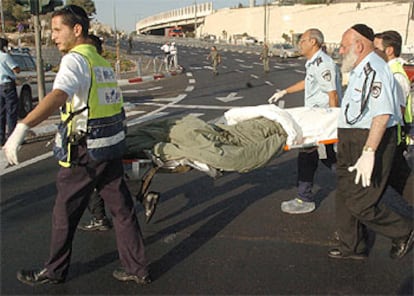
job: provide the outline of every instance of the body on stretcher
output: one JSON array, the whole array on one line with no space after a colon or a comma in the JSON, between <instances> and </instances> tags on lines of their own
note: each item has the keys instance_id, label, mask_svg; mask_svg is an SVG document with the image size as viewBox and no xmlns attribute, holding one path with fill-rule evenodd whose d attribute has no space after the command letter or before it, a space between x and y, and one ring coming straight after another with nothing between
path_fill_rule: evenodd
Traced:
<instances>
[{"instance_id":1,"label":"body on stretcher","mask_svg":"<svg viewBox=\"0 0 414 296\"><path fill-rule=\"evenodd\" d=\"M224 116L227 125L235 125L243 121L259 118L265 118L279 123L287 134L284 134L283 150L286 151L297 148L308 148L317 146L321 144L332 144L337 142L336 129L337 131L337 120L339 113L339 108L331 108L327 109L317 108L308 108L304 107L288 109L281 109L274 105L263 105L259 106L234 108L225 113ZM158 172L176 173L177 172L186 172L192 169L196 169L205 173L212 177L217 177L221 175L223 170L213 167L209 164L198 160L187 158L183 155L174 159L162 159L154 154L154 149L148 149L140 152L141 157L138 159L127 159L123 161L126 167L126 176L132 179L141 179L141 186L136 198L144 205L146 211L145 214L148 223L154 213L159 197L159 193L149 191L149 187L154 176ZM147 126L144 130L148 130Z\"/></svg>"}]
</instances>

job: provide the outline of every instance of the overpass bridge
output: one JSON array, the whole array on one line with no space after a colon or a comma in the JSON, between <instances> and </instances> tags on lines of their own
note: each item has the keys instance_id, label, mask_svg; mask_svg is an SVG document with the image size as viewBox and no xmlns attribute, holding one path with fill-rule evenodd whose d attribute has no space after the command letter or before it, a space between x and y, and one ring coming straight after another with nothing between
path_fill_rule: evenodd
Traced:
<instances>
[{"instance_id":1,"label":"overpass bridge","mask_svg":"<svg viewBox=\"0 0 414 296\"><path fill-rule=\"evenodd\" d=\"M212 2L206 2L184 7L175 9L145 18L136 23L136 29L137 33L141 34L160 35L164 35L164 29L170 27L181 26L184 32L196 32L196 28L203 24L204 24L205 17L213 13L213 6Z\"/></svg>"}]
</instances>

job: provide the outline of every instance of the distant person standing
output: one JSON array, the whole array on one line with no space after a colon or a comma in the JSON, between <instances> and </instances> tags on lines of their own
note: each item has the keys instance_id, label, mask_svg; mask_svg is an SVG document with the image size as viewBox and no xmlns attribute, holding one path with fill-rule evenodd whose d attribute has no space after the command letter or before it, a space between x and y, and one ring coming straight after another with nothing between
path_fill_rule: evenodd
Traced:
<instances>
[{"instance_id":1,"label":"distant person standing","mask_svg":"<svg viewBox=\"0 0 414 296\"><path fill-rule=\"evenodd\" d=\"M211 62L213 70L213 74L218 76L218 72L217 68L218 66L221 62L221 56L219 52L217 50L216 46L212 46L210 52L207 57L207 61L208 60Z\"/></svg>"},{"instance_id":2,"label":"distant person standing","mask_svg":"<svg viewBox=\"0 0 414 296\"><path fill-rule=\"evenodd\" d=\"M167 41L164 45L159 48L164 52L164 62L166 70L167 71L169 70L169 66L170 50L170 43Z\"/></svg>"},{"instance_id":3,"label":"distant person standing","mask_svg":"<svg viewBox=\"0 0 414 296\"><path fill-rule=\"evenodd\" d=\"M263 64L264 72L267 73L270 71L269 64L269 49L267 44L265 43L264 42L262 51L260 55L260 60L262 60Z\"/></svg>"},{"instance_id":4,"label":"distant person standing","mask_svg":"<svg viewBox=\"0 0 414 296\"><path fill-rule=\"evenodd\" d=\"M173 69L177 70L178 68L178 50L175 42L172 42L170 48L170 55L169 59L170 63L170 69Z\"/></svg>"},{"instance_id":5,"label":"distant person standing","mask_svg":"<svg viewBox=\"0 0 414 296\"><path fill-rule=\"evenodd\" d=\"M13 131L17 123L18 115L18 99L15 81L16 77L15 74L20 72L19 66L7 52L8 40L0 37L0 146L4 145L8 137Z\"/></svg>"}]
</instances>

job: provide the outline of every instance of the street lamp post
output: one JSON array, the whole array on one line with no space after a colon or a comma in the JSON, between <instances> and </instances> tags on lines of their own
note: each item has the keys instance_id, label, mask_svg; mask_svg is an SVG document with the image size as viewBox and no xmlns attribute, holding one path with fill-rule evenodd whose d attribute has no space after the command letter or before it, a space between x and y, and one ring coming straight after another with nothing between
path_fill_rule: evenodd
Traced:
<instances>
[{"instance_id":1,"label":"street lamp post","mask_svg":"<svg viewBox=\"0 0 414 296\"><path fill-rule=\"evenodd\" d=\"M268 23L269 19L268 12L268 4L267 0L264 0L264 43L267 43L268 31Z\"/></svg>"},{"instance_id":2,"label":"street lamp post","mask_svg":"<svg viewBox=\"0 0 414 296\"><path fill-rule=\"evenodd\" d=\"M4 35L5 31L5 23L4 19L3 4L2 2L4 1L0 0L0 6L1 20L1 24L2 32Z\"/></svg>"}]
</instances>

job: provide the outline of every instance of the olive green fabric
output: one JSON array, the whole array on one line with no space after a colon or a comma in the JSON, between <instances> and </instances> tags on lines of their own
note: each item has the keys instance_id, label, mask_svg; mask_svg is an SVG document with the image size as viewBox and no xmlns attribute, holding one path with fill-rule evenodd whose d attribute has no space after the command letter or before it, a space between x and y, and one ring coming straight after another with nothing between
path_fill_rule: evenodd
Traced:
<instances>
[{"instance_id":1,"label":"olive green fabric","mask_svg":"<svg viewBox=\"0 0 414 296\"><path fill-rule=\"evenodd\" d=\"M168 160L187 159L204 163L214 168L225 171L247 172L264 165L272 158L282 153L287 139L287 135L280 124L262 117L241 122L235 125L209 124L194 116L187 116L183 118L162 120L148 125L131 127L127 133L127 144L128 150L126 157L138 156L143 149L151 149L153 154L165 161Z\"/></svg>"}]
</instances>

